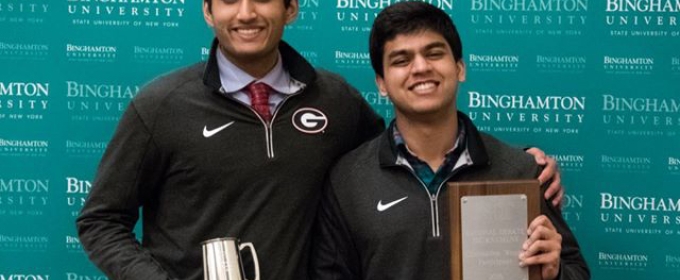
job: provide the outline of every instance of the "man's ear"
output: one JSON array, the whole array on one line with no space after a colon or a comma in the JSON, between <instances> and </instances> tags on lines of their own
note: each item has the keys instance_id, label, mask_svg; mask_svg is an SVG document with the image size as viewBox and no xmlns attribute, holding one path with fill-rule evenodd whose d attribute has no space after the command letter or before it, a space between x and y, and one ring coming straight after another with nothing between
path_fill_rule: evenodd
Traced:
<instances>
[{"instance_id":1,"label":"man's ear","mask_svg":"<svg viewBox=\"0 0 680 280\"><path fill-rule=\"evenodd\" d=\"M464 82L466 79L466 66L462 58L456 63L459 71L458 72L458 81L460 82Z\"/></svg>"},{"instance_id":2,"label":"man's ear","mask_svg":"<svg viewBox=\"0 0 680 280\"><path fill-rule=\"evenodd\" d=\"M387 97L388 95L387 88L386 90L384 78L378 75L376 75L375 81L379 91L380 95L384 97Z\"/></svg>"},{"instance_id":3,"label":"man's ear","mask_svg":"<svg viewBox=\"0 0 680 280\"><path fill-rule=\"evenodd\" d=\"M204 1L203 2L203 13L205 22L211 27L214 27L214 22L212 13L210 10L208 2ZM211 1L213 0L208 0Z\"/></svg>"},{"instance_id":4,"label":"man's ear","mask_svg":"<svg viewBox=\"0 0 680 280\"><path fill-rule=\"evenodd\" d=\"M299 10L299 5L298 0L291 0L288 7L286 9L286 24L289 24L293 22L297 17Z\"/></svg>"}]
</instances>

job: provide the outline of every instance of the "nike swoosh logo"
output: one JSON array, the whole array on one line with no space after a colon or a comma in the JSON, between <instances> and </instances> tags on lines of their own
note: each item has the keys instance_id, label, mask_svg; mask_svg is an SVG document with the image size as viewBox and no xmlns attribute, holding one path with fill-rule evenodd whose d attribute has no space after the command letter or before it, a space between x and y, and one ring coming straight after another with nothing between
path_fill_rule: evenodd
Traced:
<instances>
[{"instance_id":1,"label":"nike swoosh logo","mask_svg":"<svg viewBox=\"0 0 680 280\"><path fill-rule=\"evenodd\" d=\"M206 138L208 138L218 133L224 129L228 127L234 123L234 121L231 122L217 128L210 130L208 130L207 126L204 126L203 132L203 136Z\"/></svg>"},{"instance_id":2,"label":"nike swoosh logo","mask_svg":"<svg viewBox=\"0 0 680 280\"><path fill-rule=\"evenodd\" d=\"M377 206L377 210L380 212L384 211L399 203L408 198L409 197L403 197L403 198L396 200L386 204L382 204L382 200L379 201Z\"/></svg>"}]
</instances>

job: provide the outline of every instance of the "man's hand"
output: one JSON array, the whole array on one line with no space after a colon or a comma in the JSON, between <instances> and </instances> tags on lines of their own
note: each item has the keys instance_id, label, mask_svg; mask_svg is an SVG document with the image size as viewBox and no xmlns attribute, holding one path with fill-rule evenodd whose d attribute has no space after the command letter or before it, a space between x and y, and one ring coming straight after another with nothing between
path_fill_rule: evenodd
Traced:
<instances>
[{"instance_id":1,"label":"man's hand","mask_svg":"<svg viewBox=\"0 0 680 280\"><path fill-rule=\"evenodd\" d=\"M529 237L522 247L522 251L519 256L521 266L541 265L541 269L542 279L546 280L550 280L554 279L558 276L560 267L560 259L562 236L556 230L552 223L545 215L541 215L533 220L529 226L527 233Z\"/></svg>"},{"instance_id":2,"label":"man's hand","mask_svg":"<svg viewBox=\"0 0 680 280\"><path fill-rule=\"evenodd\" d=\"M561 185L561 175L558 168L557 162L553 158L548 156L541 150L537 148L531 148L525 151L534 156L537 164L545 167L537 179L543 184L552 178L552 181L545 193L545 199L552 199L553 206L560 208L562 200L564 194L564 190Z\"/></svg>"}]
</instances>

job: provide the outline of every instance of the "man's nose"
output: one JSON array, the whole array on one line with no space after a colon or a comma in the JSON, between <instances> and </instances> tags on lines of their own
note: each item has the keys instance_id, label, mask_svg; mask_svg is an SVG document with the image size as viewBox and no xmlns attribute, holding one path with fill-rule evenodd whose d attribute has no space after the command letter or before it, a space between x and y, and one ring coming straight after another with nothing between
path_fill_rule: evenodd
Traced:
<instances>
[{"instance_id":1,"label":"man's nose","mask_svg":"<svg viewBox=\"0 0 680 280\"><path fill-rule=\"evenodd\" d=\"M431 70L431 65L429 61L423 56L422 55L418 55L414 57L414 58L412 70L414 73L422 73Z\"/></svg>"},{"instance_id":2,"label":"man's nose","mask_svg":"<svg viewBox=\"0 0 680 280\"><path fill-rule=\"evenodd\" d=\"M241 0L238 9L237 19L243 21L248 21L253 19L257 17L257 14L256 14L254 5L252 0Z\"/></svg>"}]
</instances>

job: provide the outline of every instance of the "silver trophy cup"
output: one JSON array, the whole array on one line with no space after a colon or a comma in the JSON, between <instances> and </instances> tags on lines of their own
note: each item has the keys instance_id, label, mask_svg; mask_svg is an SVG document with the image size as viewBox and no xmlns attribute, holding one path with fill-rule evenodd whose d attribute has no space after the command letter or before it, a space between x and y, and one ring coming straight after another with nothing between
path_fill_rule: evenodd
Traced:
<instances>
[{"instance_id":1,"label":"silver trophy cup","mask_svg":"<svg viewBox=\"0 0 680 280\"><path fill-rule=\"evenodd\" d=\"M255 280L260 280L259 263L255 248L251 242L242 243L236 238L216 238L202 242L204 273L204 280L247 280L244 276L243 268L240 251L247 247L251 250L254 262L255 276Z\"/></svg>"}]
</instances>

